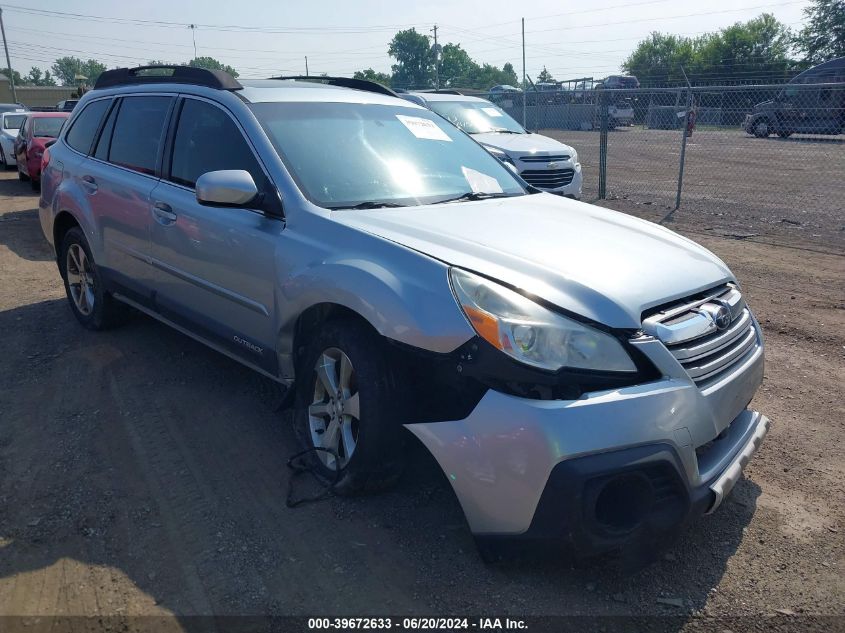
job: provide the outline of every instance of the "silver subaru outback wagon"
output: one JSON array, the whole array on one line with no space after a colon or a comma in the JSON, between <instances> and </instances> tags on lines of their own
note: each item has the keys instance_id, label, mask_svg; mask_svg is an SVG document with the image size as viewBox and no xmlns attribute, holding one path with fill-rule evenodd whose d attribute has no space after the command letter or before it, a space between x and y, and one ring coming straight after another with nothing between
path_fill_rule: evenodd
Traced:
<instances>
[{"instance_id":1,"label":"silver subaru outback wagon","mask_svg":"<svg viewBox=\"0 0 845 633\"><path fill-rule=\"evenodd\" d=\"M747 407L763 378L763 338L737 282L725 264L704 248L662 227L617 212L543 193L527 185L464 133L428 110L395 97L386 87L346 79L237 81L224 73L185 68L107 70L84 98L45 159L39 215L45 236L53 245L71 309L82 325L95 331L119 323L127 305L138 309L273 379L294 395L296 433L314 458L314 468L342 493L374 490L394 482L402 470L405 429L417 437L438 460L464 510L469 526L483 548L514 538L556 542L584 553L632 549L665 539L691 520L718 508L768 431L769 419Z\"/></svg>"}]
</instances>

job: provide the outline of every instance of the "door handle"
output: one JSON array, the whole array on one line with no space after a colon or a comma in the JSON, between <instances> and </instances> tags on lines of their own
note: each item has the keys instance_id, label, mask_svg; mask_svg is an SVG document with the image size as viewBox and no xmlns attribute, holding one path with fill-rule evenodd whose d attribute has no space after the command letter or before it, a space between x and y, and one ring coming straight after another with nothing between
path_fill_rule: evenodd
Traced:
<instances>
[{"instance_id":1,"label":"door handle","mask_svg":"<svg viewBox=\"0 0 845 633\"><path fill-rule=\"evenodd\" d=\"M81 179L85 188L87 189L89 193L93 193L97 191L98 187L96 181L93 177L89 175L85 175Z\"/></svg>"},{"instance_id":2,"label":"door handle","mask_svg":"<svg viewBox=\"0 0 845 633\"><path fill-rule=\"evenodd\" d=\"M164 202L159 201L154 203L153 208L153 212L161 224L171 224L177 220L177 215L173 211L171 206Z\"/></svg>"}]
</instances>

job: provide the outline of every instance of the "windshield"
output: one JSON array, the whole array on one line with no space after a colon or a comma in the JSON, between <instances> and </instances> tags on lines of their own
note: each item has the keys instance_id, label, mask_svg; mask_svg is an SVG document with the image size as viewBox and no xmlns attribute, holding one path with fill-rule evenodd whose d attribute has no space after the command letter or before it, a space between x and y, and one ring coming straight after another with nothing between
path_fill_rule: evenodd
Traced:
<instances>
[{"instance_id":1,"label":"windshield","mask_svg":"<svg viewBox=\"0 0 845 633\"><path fill-rule=\"evenodd\" d=\"M33 137L47 137L54 138L58 137L60 131L66 119L63 117L48 117L43 118L35 118L33 121Z\"/></svg>"},{"instance_id":2,"label":"windshield","mask_svg":"<svg viewBox=\"0 0 845 633\"><path fill-rule=\"evenodd\" d=\"M14 116L8 116L4 117L3 125L4 129L16 130L20 128L22 124L26 117L26 115L18 115Z\"/></svg>"},{"instance_id":3,"label":"windshield","mask_svg":"<svg viewBox=\"0 0 845 633\"><path fill-rule=\"evenodd\" d=\"M462 130L470 134L493 132L507 132L525 134L525 130L511 117L500 108L487 101L433 101L428 103L432 110Z\"/></svg>"},{"instance_id":4,"label":"windshield","mask_svg":"<svg viewBox=\"0 0 845 633\"><path fill-rule=\"evenodd\" d=\"M380 105L351 103L258 103L250 106L288 169L305 195L315 204L328 208L347 208L355 206L414 205L436 203L467 194L522 195L526 191L516 177L477 143L427 110Z\"/></svg>"}]
</instances>

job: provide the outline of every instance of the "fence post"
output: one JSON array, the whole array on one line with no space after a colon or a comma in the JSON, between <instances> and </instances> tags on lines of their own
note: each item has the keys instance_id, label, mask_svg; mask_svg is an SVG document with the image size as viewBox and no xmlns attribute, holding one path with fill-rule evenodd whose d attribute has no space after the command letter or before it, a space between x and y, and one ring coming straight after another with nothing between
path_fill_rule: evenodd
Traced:
<instances>
[{"instance_id":1,"label":"fence post","mask_svg":"<svg viewBox=\"0 0 845 633\"><path fill-rule=\"evenodd\" d=\"M603 200L606 199L607 159L608 114L608 106L605 91L601 90L599 94L600 127L599 186L598 198Z\"/></svg>"},{"instance_id":2,"label":"fence post","mask_svg":"<svg viewBox=\"0 0 845 633\"><path fill-rule=\"evenodd\" d=\"M687 141L687 132L690 114L692 107L692 91L688 87L687 94L687 100L685 114L683 121L681 132L682 139L680 152L678 182L677 188L675 210L680 207L683 183L685 160L685 153Z\"/></svg>"}]
</instances>

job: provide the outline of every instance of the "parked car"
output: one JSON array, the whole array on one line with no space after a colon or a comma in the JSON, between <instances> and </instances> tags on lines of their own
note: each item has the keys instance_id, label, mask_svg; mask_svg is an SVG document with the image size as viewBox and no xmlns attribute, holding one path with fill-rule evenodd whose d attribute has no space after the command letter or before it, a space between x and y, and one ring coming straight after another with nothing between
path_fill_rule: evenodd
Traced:
<instances>
[{"instance_id":1,"label":"parked car","mask_svg":"<svg viewBox=\"0 0 845 633\"><path fill-rule=\"evenodd\" d=\"M528 132L503 110L489 101L476 97L448 94L414 92L400 95L404 98L413 97L463 131L469 134L495 156L510 166L528 183L542 190L579 199L582 193L582 168L575 149L556 140L545 136Z\"/></svg>"},{"instance_id":2,"label":"parked car","mask_svg":"<svg viewBox=\"0 0 845 633\"><path fill-rule=\"evenodd\" d=\"M636 89L640 88L640 83L636 77L631 75L612 75L595 82L594 89Z\"/></svg>"},{"instance_id":3,"label":"parked car","mask_svg":"<svg viewBox=\"0 0 845 633\"><path fill-rule=\"evenodd\" d=\"M520 88L509 85L496 85L491 87L489 91L490 93L509 94L514 94L521 93L524 91Z\"/></svg>"},{"instance_id":4,"label":"parked car","mask_svg":"<svg viewBox=\"0 0 845 633\"><path fill-rule=\"evenodd\" d=\"M794 78L779 92L775 98L755 105L751 113L746 116L743 127L747 133L763 139L774 133L785 139L794 133L804 133L833 135L845 132L845 56L818 65L801 73Z\"/></svg>"},{"instance_id":5,"label":"parked car","mask_svg":"<svg viewBox=\"0 0 845 633\"><path fill-rule=\"evenodd\" d=\"M19 180L30 181L33 189L38 190L40 184L42 157L48 143L58 137L63 125L69 117L69 113L59 112L29 112L22 123L15 140L13 149L18 171Z\"/></svg>"},{"instance_id":6,"label":"parked car","mask_svg":"<svg viewBox=\"0 0 845 633\"><path fill-rule=\"evenodd\" d=\"M622 126L629 126L633 124L634 118L634 111L632 102L629 98L619 97L613 103L608 106L608 112L609 126L612 128Z\"/></svg>"},{"instance_id":7,"label":"parked car","mask_svg":"<svg viewBox=\"0 0 845 633\"><path fill-rule=\"evenodd\" d=\"M0 113L5 112L25 112L29 110L25 105L18 103L0 103Z\"/></svg>"},{"instance_id":8,"label":"parked car","mask_svg":"<svg viewBox=\"0 0 845 633\"><path fill-rule=\"evenodd\" d=\"M66 112L71 112L75 108L79 101L79 99L69 99L61 101L56 104L56 110Z\"/></svg>"},{"instance_id":9,"label":"parked car","mask_svg":"<svg viewBox=\"0 0 845 633\"><path fill-rule=\"evenodd\" d=\"M0 113L0 162L3 168L7 169L16 165L16 160L14 146L20 128L28 115L24 112L9 111Z\"/></svg>"},{"instance_id":10,"label":"parked car","mask_svg":"<svg viewBox=\"0 0 845 633\"><path fill-rule=\"evenodd\" d=\"M625 214L532 190L471 138L425 108L397 98L384 86L321 78L321 82L266 80L240 82L221 72L175 66L170 76L151 77L138 69L107 70L82 100L54 146L43 176L39 212L44 235L53 246L71 310L82 326L95 331L117 324L128 304L275 380L294 397L294 429L313 459L312 466L339 494L378 489L396 481L403 464L403 427L422 440L443 468L484 551L499 539L540 538L573 546L582 554L659 543L696 517L718 508L770 427L766 417L746 408L763 377L763 337L733 274L716 255L663 227Z\"/></svg>"}]
</instances>

